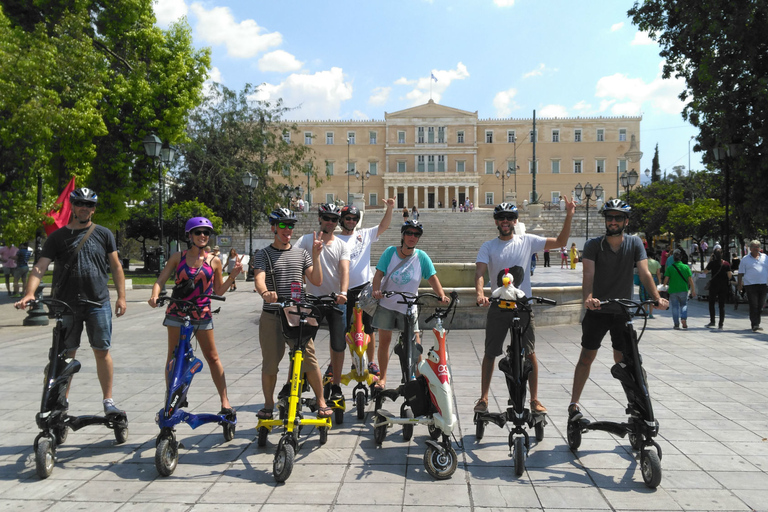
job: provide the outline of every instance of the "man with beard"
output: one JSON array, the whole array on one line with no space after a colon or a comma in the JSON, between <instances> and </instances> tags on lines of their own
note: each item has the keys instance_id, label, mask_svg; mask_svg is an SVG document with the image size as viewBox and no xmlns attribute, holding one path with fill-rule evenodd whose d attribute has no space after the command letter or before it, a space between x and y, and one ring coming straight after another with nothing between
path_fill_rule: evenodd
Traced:
<instances>
[{"instance_id":1,"label":"man with beard","mask_svg":"<svg viewBox=\"0 0 768 512\"><path fill-rule=\"evenodd\" d=\"M641 238L625 233L632 207L618 199L611 199L603 207L600 213L605 217L606 235L586 241L583 253L583 278L582 291L586 313L582 322L582 348L574 374L571 402L568 409L569 421L577 421L583 417L578 402L590 373L590 369L605 334L610 331L613 349L614 362L619 363L622 359L622 335L625 319L620 306L614 303L601 307L600 301L610 299L631 299L633 291L633 277L635 265L641 281L651 298L657 302L660 309L667 309L669 304L667 300L660 297L652 276L648 268L647 257Z\"/></svg>"},{"instance_id":2,"label":"man with beard","mask_svg":"<svg viewBox=\"0 0 768 512\"><path fill-rule=\"evenodd\" d=\"M484 277L487 271L492 289L502 286L502 278L507 272L515 267L522 268L522 282L515 282L515 286L523 291L527 297L531 296L530 266L533 254L543 250L563 247L567 242L570 232L572 219L575 212L575 202L566 198L566 215L561 232L557 238L547 238L529 234L515 235L515 229L518 223L518 211L513 203L502 203L495 207L493 216L499 233L498 238L485 242L480 248L476 261L475 281L476 285L476 301L478 305L489 306L490 302L484 293ZM481 396L477 401L474 411L478 413L486 413L488 408L488 395L496 358L502 354L505 339L512 326L512 315L505 314L497 304L492 304L488 312L486 326L485 349L481 370ZM533 315L522 311L520 317L523 325L528 325L523 342L525 346L526 356L533 364L529 379L532 413L546 413L546 409L538 399L538 365L535 353L535 337Z\"/></svg>"}]
</instances>

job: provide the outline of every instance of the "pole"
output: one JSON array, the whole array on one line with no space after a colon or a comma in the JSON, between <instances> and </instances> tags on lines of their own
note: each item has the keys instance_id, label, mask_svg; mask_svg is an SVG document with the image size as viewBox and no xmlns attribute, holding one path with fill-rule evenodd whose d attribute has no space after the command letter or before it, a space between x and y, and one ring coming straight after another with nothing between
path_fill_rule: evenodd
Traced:
<instances>
[{"instance_id":1,"label":"pole","mask_svg":"<svg viewBox=\"0 0 768 512\"><path fill-rule=\"evenodd\" d=\"M533 137L532 146L533 150L532 157L533 160L532 165L533 165L532 172L532 195L531 199L533 203L538 203L538 198L536 190L536 175L537 171L536 152L536 112L537 111L533 110Z\"/></svg>"},{"instance_id":2,"label":"pole","mask_svg":"<svg viewBox=\"0 0 768 512\"><path fill-rule=\"evenodd\" d=\"M158 168L159 182L159 219L160 241L160 250L158 256L159 265L158 274L161 272L164 266L164 256L165 244L164 239L163 216L164 183L162 171L162 167L157 164L157 156L155 162Z\"/></svg>"},{"instance_id":3,"label":"pole","mask_svg":"<svg viewBox=\"0 0 768 512\"><path fill-rule=\"evenodd\" d=\"M252 203L253 187L249 186L249 257L251 257L253 253L253 242L252 221Z\"/></svg>"},{"instance_id":4,"label":"pole","mask_svg":"<svg viewBox=\"0 0 768 512\"><path fill-rule=\"evenodd\" d=\"M725 172L725 240L723 245L725 253L724 258L730 261L730 248L729 215L729 207L730 177L728 156L726 156L724 168Z\"/></svg>"},{"instance_id":5,"label":"pole","mask_svg":"<svg viewBox=\"0 0 768 512\"><path fill-rule=\"evenodd\" d=\"M350 169L349 165L350 161L350 139L348 136L347 139L348 152L347 159L347 167L346 174L347 172L348 189L347 200L345 204L350 204Z\"/></svg>"}]
</instances>

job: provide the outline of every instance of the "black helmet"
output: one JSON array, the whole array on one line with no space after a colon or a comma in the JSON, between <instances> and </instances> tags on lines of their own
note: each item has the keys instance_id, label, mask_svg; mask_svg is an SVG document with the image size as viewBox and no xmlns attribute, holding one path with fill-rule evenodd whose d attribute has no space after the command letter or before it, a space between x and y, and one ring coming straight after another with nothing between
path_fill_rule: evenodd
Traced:
<instances>
[{"instance_id":1,"label":"black helmet","mask_svg":"<svg viewBox=\"0 0 768 512\"><path fill-rule=\"evenodd\" d=\"M612 199L607 201L600 210L600 213L605 217L606 212L613 211L622 213L628 218L631 214L631 207L623 201L619 199Z\"/></svg>"},{"instance_id":2,"label":"black helmet","mask_svg":"<svg viewBox=\"0 0 768 512\"><path fill-rule=\"evenodd\" d=\"M403 234L408 228L412 228L417 230L419 233L423 234L423 225L417 220L409 220L402 224L401 229L401 234Z\"/></svg>"},{"instance_id":3,"label":"black helmet","mask_svg":"<svg viewBox=\"0 0 768 512\"><path fill-rule=\"evenodd\" d=\"M70 197L70 202L80 201L96 205L98 201L98 197L96 193L92 190L83 186L82 188L77 188L71 192Z\"/></svg>"},{"instance_id":4,"label":"black helmet","mask_svg":"<svg viewBox=\"0 0 768 512\"><path fill-rule=\"evenodd\" d=\"M323 203L319 205L318 210L319 215L327 215L339 217L341 208L336 205L331 203Z\"/></svg>"},{"instance_id":5,"label":"black helmet","mask_svg":"<svg viewBox=\"0 0 768 512\"><path fill-rule=\"evenodd\" d=\"M292 222L296 222L297 218L294 212L287 208L278 208L270 213L269 218L270 225L274 225L278 223L287 221Z\"/></svg>"},{"instance_id":6,"label":"black helmet","mask_svg":"<svg viewBox=\"0 0 768 512\"><path fill-rule=\"evenodd\" d=\"M347 205L343 207L342 206L340 213L341 217L348 215L355 217L360 218L360 212L358 208L356 206L352 205Z\"/></svg>"},{"instance_id":7,"label":"black helmet","mask_svg":"<svg viewBox=\"0 0 768 512\"><path fill-rule=\"evenodd\" d=\"M494 219L498 219L500 214L513 214L517 218L518 214L518 210L516 206L512 203L505 202L496 206L493 213Z\"/></svg>"}]
</instances>

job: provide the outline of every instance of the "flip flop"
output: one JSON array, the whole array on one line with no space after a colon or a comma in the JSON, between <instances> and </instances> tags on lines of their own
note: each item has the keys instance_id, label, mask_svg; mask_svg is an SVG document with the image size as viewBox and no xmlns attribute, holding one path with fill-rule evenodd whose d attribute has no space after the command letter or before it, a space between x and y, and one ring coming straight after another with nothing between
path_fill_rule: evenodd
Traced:
<instances>
[{"instance_id":1,"label":"flip flop","mask_svg":"<svg viewBox=\"0 0 768 512\"><path fill-rule=\"evenodd\" d=\"M317 416L319 418L326 418L330 417L333 413L333 409L329 406L325 406L318 409Z\"/></svg>"},{"instance_id":2,"label":"flip flop","mask_svg":"<svg viewBox=\"0 0 768 512\"><path fill-rule=\"evenodd\" d=\"M258 411L257 416L258 419L269 420L273 418L273 409L271 408L262 408L262 409Z\"/></svg>"}]
</instances>

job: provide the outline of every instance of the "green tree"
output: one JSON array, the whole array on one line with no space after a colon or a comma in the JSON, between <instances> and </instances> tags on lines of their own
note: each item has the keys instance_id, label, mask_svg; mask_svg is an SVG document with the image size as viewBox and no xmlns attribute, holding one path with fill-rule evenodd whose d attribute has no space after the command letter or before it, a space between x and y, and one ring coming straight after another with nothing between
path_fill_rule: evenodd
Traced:
<instances>
[{"instance_id":1,"label":"green tree","mask_svg":"<svg viewBox=\"0 0 768 512\"><path fill-rule=\"evenodd\" d=\"M654 155L652 161L652 165L651 172L652 170L651 179L652 183L659 181L661 178L661 171L659 161L659 153L658 142L655 147Z\"/></svg>"}]
</instances>

